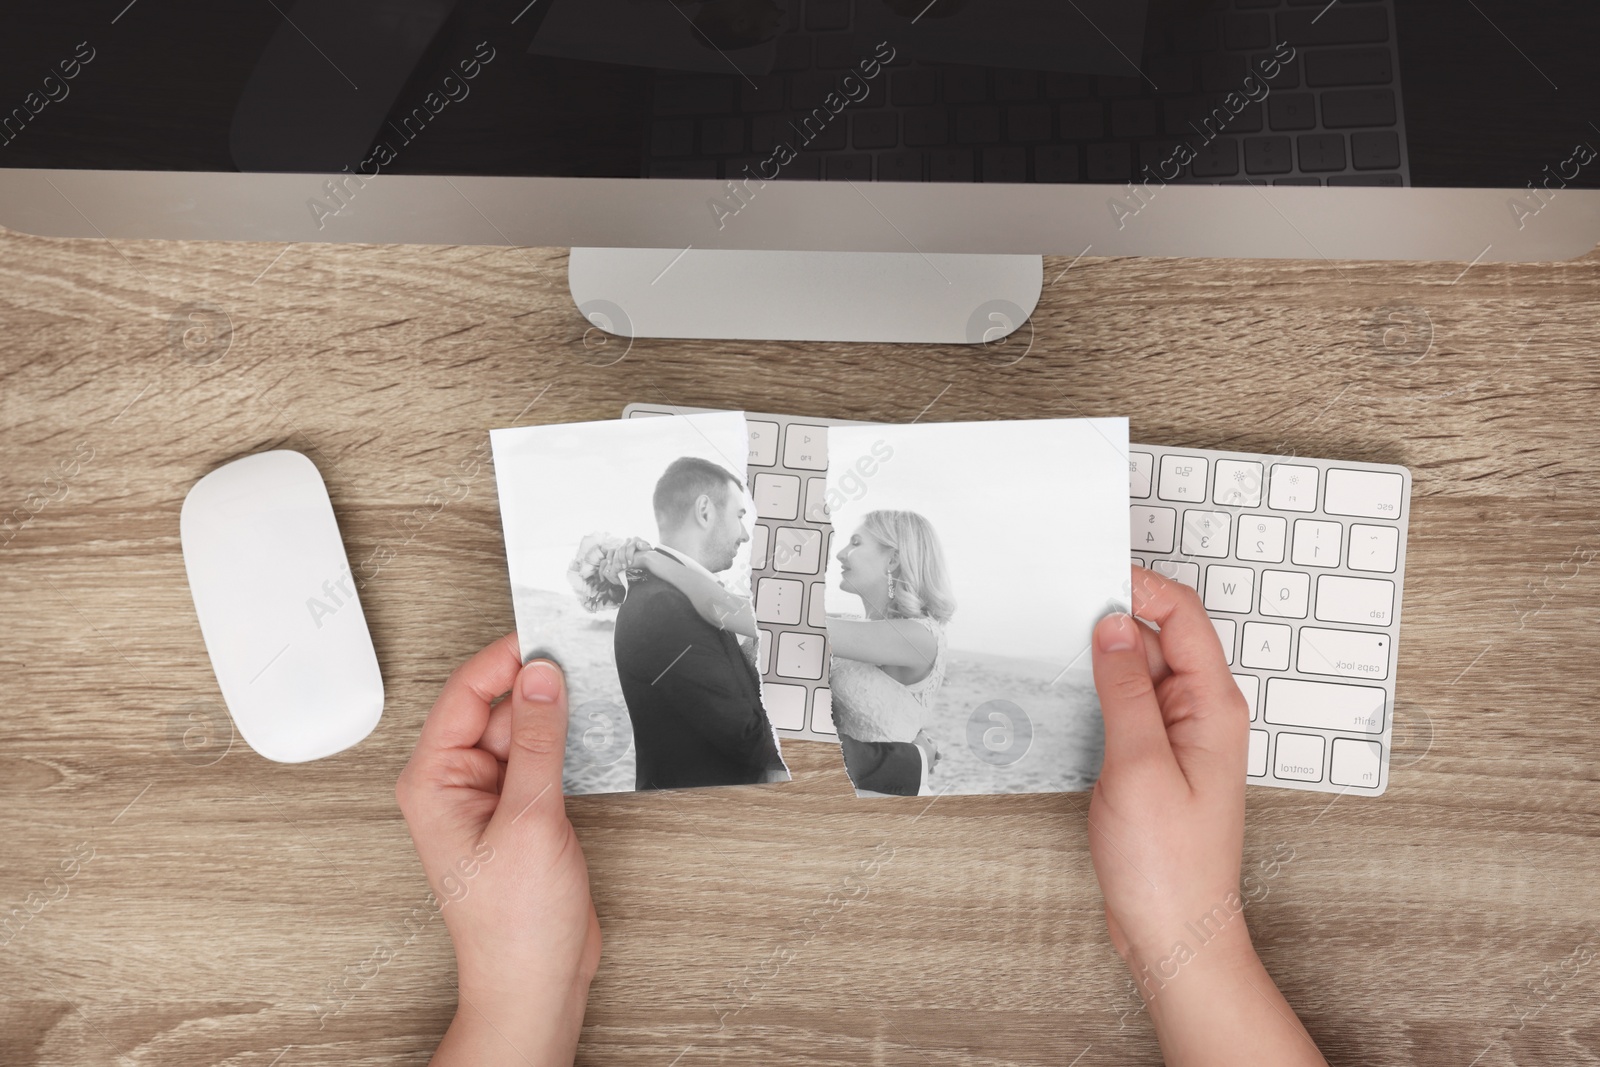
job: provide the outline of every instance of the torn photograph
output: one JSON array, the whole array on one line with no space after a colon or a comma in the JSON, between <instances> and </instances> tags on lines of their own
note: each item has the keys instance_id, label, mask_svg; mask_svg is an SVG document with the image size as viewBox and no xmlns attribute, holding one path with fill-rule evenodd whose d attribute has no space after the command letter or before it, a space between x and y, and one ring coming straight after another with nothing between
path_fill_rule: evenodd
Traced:
<instances>
[{"instance_id":1,"label":"torn photograph","mask_svg":"<svg viewBox=\"0 0 1600 1067\"><path fill-rule=\"evenodd\" d=\"M1103 749L1103 724L1093 683L1090 644L1093 625L1108 612L1130 610L1130 574L1127 547L1127 421L1123 419L830 426L827 496L834 534L825 590L832 710L850 777L861 796L1054 792L1088 790L1098 776Z\"/></svg>"},{"instance_id":2,"label":"torn photograph","mask_svg":"<svg viewBox=\"0 0 1600 1067\"><path fill-rule=\"evenodd\" d=\"M490 434L522 661L546 656L564 667L569 694L569 731L563 781L567 795L787 781L789 776L762 701L750 590L752 509L746 488L747 429L741 412L719 412L644 419L497 429Z\"/></svg>"}]
</instances>

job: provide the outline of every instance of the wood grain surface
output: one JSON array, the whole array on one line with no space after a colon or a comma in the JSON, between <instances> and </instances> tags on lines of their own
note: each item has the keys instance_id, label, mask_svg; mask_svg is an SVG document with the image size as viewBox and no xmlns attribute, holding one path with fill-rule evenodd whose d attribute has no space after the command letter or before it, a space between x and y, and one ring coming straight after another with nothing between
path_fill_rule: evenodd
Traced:
<instances>
[{"instance_id":1,"label":"wood grain surface","mask_svg":"<svg viewBox=\"0 0 1600 1067\"><path fill-rule=\"evenodd\" d=\"M1415 478L1391 786L1377 800L1251 788L1245 865L1292 852L1248 917L1264 959L1334 1065L1600 1064L1600 889L1596 627L1600 627L1599 257L1538 266L1051 259L1033 324L1004 349L639 341L598 346L568 298L563 249L69 241L0 237L0 911L32 915L0 938L0 1057L7 1065L422 1065L454 1011L453 956L391 792L428 708L451 667L513 625L492 471L481 461L489 427L614 417L632 399L886 420L1129 415L1135 441L1406 463ZM1086 795L856 800L828 746L789 743L792 784L568 801L588 859L606 944L578 1060L584 1064L1115 1065L1160 1060L1125 968L1109 947L1085 835ZM325 474L352 559L385 559L361 591L388 691L383 722L354 750L303 766L272 765L232 738L185 586L178 509L193 482L226 459L277 446L306 451Z\"/></svg>"}]
</instances>

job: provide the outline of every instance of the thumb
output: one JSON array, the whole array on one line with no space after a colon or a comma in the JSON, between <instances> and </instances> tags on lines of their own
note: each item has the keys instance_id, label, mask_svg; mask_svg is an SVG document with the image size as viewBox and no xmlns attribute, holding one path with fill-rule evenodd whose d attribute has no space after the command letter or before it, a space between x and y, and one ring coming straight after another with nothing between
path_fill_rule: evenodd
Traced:
<instances>
[{"instance_id":1,"label":"thumb","mask_svg":"<svg viewBox=\"0 0 1600 1067\"><path fill-rule=\"evenodd\" d=\"M1104 718L1105 750L1102 778L1115 780L1139 768L1177 768L1152 680L1145 643L1145 627L1128 614L1116 612L1101 619L1093 634L1093 675Z\"/></svg>"},{"instance_id":2,"label":"thumb","mask_svg":"<svg viewBox=\"0 0 1600 1067\"><path fill-rule=\"evenodd\" d=\"M509 825L536 814L536 809L548 804L562 807L562 776L568 721L568 701L562 670L549 660L536 659L523 666L510 694L511 712L510 736L501 799L490 824Z\"/></svg>"}]
</instances>

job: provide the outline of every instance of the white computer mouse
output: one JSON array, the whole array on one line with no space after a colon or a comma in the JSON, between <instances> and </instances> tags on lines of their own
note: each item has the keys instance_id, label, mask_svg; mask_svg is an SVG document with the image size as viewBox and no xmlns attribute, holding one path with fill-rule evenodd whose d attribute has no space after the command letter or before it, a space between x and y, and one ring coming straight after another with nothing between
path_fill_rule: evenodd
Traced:
<instances>
[{"instance_id":1,"label":"white computer mouse","mask_svg":"<svg viewBox=\"0 0 1600 1067\"><path fill-rule=\"evenodd\" d=\"M241 736L260 756L293 764L325 757L357 744L373 730L382 714L383 686L375 652L325 484L313 462L299 452L279 450L251 455L226 464L198 480L184 501L180 521L182 551L202 634L227 707Z\"/></svg>"}]
</instances>

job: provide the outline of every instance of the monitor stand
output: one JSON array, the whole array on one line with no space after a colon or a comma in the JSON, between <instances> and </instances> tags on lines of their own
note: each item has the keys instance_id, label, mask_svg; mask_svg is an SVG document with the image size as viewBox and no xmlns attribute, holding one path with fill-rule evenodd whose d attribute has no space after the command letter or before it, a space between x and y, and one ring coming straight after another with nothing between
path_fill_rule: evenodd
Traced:
<instances>
[{"instance_id":1,"label":"monitor stand","mask_svg":"<svg viewBox=\"0 0 1600 1067\"><path fill-rule=\"evenodd\" d=\"M697 249L642 248L571 248L568 285L580 312L596 327L619 336L633 337L995 345L1021 326L1033 312L1042 290L1043 264L1039 255L945 254Z\"/></svg>"}]
</instances>

